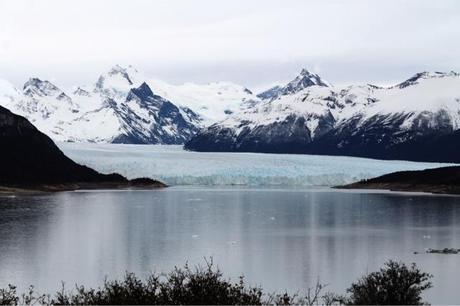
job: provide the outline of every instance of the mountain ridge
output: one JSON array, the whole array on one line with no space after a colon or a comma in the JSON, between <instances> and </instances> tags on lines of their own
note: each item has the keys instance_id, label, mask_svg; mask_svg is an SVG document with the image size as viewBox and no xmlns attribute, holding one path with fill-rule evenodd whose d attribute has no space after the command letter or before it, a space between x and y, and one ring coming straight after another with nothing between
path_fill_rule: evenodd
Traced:
<instances>
[{"instance_id":1,"label":"mountain ridge","mask_svg":"<svg viewBox=\"0 0 460 306\"><path fill-rule=\"evenodd\" d=\"M460 127L460 74L453 72L420 72L395 85L384 87L371 84L361 85L334 86L318 75L304 69L289 82L255 94L245 87L229 82L216 82L200 85L189 83L173 85L144 77L133 66L123 67L116 65L98 77L93 86L80 86L69 92L65 92L51 82L32 77L24 84L22 92L4 81L0 82L0 104L26 117L41 130L58 141L133 143L138 144L185 144L185 149L207 151L260 152L344 155L388 159L402 159L457 162L456 132Z\"/></svg>"},{"instance_id":2,"label":"mountain ridge","mask_svg":"<svg viewBox=\"0 0 460 306\"><path fill-rule=\"evenodd\" d=\"M174 103L154 94L150 88L146 92L147 83L141 81L137 74L137 70L130 65L126 68L116 65L98 78L94 86L80 86L69 94L65 92L51 82L34 77L29 79L24 85L22 92L13 88L4 91L15 94L2 97L0 92L0 104L30 119L39 129L57 141L145 143L178 144L183 143L201 127L201 117L188 108L174 105ZM139 94L139 90L144 90L143 96L138 99L132 99L133 89ZM159 104L168 106L171 111L160 110Z\"/></svg>"},{"instance_id":3,"label":"mountain ridge","mask_svg":"<svg viewBox=\"0 0 460 306\"><path fill-rule=\"evenodd\" d=\"M76 86L72 89L61 89L50 81L32 77L24 83L22 89L17 89L7 81L0 80L0 105L28 118L42 131L57 141L86 142L111 142L161 144L183 144L202 128L228 116L233 113L260 102L260 99L247 88L230 82L214 82L206 84L185 83L181 85L173 85L145 77L135 67L115 65L99 76L94 84ZM160 111L151 103L138 99L132 99L132 89L138 89L148 85L151 96L160 101L167 100L170 110L174 109L174 112ZM171 118L163 117L171 114Z\"/></svg>"},{"instance_id":4,"label":"mountain ridge","mask_svg":"<svg viewBox=\"0 0 460 306\"><path fill-rule=\"evenodd\" d=\"M433 155L418 153L416 148L426 150L433 139L446 146L445 138L456 139L454 132L460 128L460 75L454 72L442 73L429 73L425 72L417 74L396 86L382 87L371 85L353 85L342 87L312 85L302 88L293 94L274 96L250 109L242 111L203 130L186 143L185 148L191 150L208 151L255 152L280 153L296 153L330 155L344 155L388 159L400 159L460 162L460 148L449 146L453 150L451 154L443 154L429 150Z\"/></svg>"}]
</instances>

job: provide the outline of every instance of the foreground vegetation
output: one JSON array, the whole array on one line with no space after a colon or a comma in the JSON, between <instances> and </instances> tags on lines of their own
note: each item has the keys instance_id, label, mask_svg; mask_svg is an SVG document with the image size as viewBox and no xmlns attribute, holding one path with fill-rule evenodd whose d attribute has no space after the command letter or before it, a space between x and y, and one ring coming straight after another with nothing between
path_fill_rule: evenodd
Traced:
<instances>
[{"instance_id":1,"label":"foreground vegetation","mask_svg":"<svg viewBox=\"0 0 460 306\"><path fill-rule=\"evenodd\" d=\"M235 283L224 278L219 268L215 267L211 260L203 267L199 266L192 269L187 264L182 268L176 268L168 274L153 274L143 281L131 273L127 273L123 280L106 280L101 288L93 289L78 285L72 290L68 291L63 285L61 290L53 295L45 294L41 295L34 292L33 287L26 294L18 295L15 287L11 285L5 289L0 289L0 305L73 305L144 304L234 304L250 304L254 305L267 304L290 305L294 304L313 305L346 305L351 304L414 305L423 303L421 293L431 287L431 275L420 271L414 264L409 267L402 263L390 261L379 271L368 274L352 284L345 295L339 295L329 292L324 292L325 286L318 283L314 288L308 288L304 294L288 294L264 293L262 288L248 286L242 277Z\"/></svg>"}]
</instances>

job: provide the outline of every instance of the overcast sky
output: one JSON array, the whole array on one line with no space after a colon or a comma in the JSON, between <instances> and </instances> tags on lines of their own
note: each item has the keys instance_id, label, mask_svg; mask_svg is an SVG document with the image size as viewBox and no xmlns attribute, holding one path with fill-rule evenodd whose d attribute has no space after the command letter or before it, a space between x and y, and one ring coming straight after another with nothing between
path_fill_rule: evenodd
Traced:
<instances>
[{"instance_id":1,"label":"overcast sky","mask_svg":"<svg viewBox=\"0 0 460 306\"><path fill-rule=\"evenodd\" d=\"M92 82L105 70L114 64L133 65L146 75L174 83L186 82L233 81L251 88L259 88L272 83L290 79L303 67L320 74L332 83L340 84L373 82L381 85L402 80L421 70L460 70L460 1L453 0L411 1L365 1L245 0L220 1L212 0L119 1L111 0L37 1L0 0L0 78L8 79L19 86L31 75L52 80L63 86Z\"/></svg>"}]
</instances>

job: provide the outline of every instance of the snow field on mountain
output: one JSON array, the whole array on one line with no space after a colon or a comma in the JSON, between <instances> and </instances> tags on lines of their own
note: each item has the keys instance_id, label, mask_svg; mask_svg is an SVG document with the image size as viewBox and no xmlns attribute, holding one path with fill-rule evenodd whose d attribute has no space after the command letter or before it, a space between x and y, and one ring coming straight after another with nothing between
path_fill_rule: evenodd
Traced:
<instances>
[{"instance_id":1,"label":"snow field on mountain","mask_svg":"<svg viewBox=\"0 0 460 306\"><path fill-rule=\"evenodd\" d=\"M12 83L6 80L2 79L0 79L0 103L3 104L7 105L19 95L19 93Z\"/></svg>"},{"instance_id":2,"label":"snow field on mountain","mask_svg":"<svg viewBox=\"0 0 460 306\"><path fill-rule=\"evenodd\" d=\"M445 110L450 116L454 129L460 128L460 77L457 75L448 75L444 77L432 77L427 79L423 79L417 84L403 88L380 89L375 91L375 97L379 102L372 104L366 111L366 116L369 117L376 114L401 113L411 113L430 112L434 113L440 110Z\"/></svg>"},{"instance_id":3,"label":"snow field on mountain","mask_svg":"<svg viewBox=\"0 0 460 306\"><path fill-rule=\"evenodd\" d=\"M259 99L246 88L240 85L229 82L215 82L204 84L185 83L181 85L172 85L156 79L152 79L147 82L155 93L181 106L187 107L200 114L203 120L203 125L209 125L217 121L220 121L226 118L228 114L237 112L242 109L242 102L250 100L254 100L259 101Z\"/></svg>"}]
</instances>

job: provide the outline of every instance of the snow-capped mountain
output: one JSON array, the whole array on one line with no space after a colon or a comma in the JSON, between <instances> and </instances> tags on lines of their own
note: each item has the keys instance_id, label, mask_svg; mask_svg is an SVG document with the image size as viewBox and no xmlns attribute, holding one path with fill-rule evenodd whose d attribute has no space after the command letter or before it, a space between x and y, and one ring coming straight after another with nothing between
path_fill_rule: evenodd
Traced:
<instances>
[{"instance_id":1,"label":"snow-capped mountain","mask_svg":"<svg viewBox=\"0 0 460 306\"><path fill-rule=\"evenodd\" d=\"M380 87L372 85L333 86L319 76L304 69L290 82L283 86L276 86L255 96L248 88L227 82L220 82L203 85L189 83L174 85L144 77L133 67L124 68L117 65L99 77L93 85L75 87L71 90L63 90L51 82L35 78L29 79L20 90L8 82L0 79L0 105L26 117L39 129L58 141L179 144L186 143L186 149L208 151L241 151L346 155L381 158L460 162L460 122L460 74L453 72L422 72L392 87Z\"/></svg>"},{"instance_id":2,"label":"snow-capped mountain","mask_svg":"<svg viewBox=\"0 0 460 306\"><path fill-rule=\"evenodd\" d=\"M201 126L201 117L188 108L177 106L170 101L158 95L154 94L148 85L142 82L136 70L131 67L124 68L117 65L106 73L101 75L93 86L81 86L68 94L49 81L32 78L24 84L23 90L17 90L7 82L1 82L0 104L27 118L42 131L54 139L61 141L75 141L164 144L179 144L183 143L196 133Z\"/></svg>"},{"instance_id":3,"label":"snow-capped mountain","mask_svg":"<svg viewBox=\"0 0 460 306\"><path fill-rule=\"evenodd\" d=\"M306 69L302 69L299 75L294 79L288 83L284 86L280 86L278 85L271 88L258 94L257 93L257 97L263 100L273 100L279 97L286 95L292 95L309 87L313 86L330 87L330 83L324 80L318 75L310 72Z\"/></svg>"},{"instance_id":4,"label":"snow-capped mountain","mask_svg":"<svg viewBox=\"0 0 460 306\"><path fill-rule=\"evenodd\" d=\"M371 85L340 87L332 86L318 76L302 70L301 74L285 86L278 88L271 97L264 94L263 102L233 115L226 119L207 128L191 139L186 145L186 149L205 151L240 151L329 154L371 157L428 160L437 160L438 152L428 156L412 151L410 143L417 142L419 150L423 146L422 142L453 133L460 128L460 75L454 72L446 73L421 73L393 87L384 88ZM460 162L460 146L455 151ZM453 161L446 157L445 161Z\"/></svg>"},{"instance_id":5,"label":"snow-capped mountain","mask_svg":"<svg viewBox=\"0 0 460 306\"><path fill-rule=\"evenodd\" d=\"M98 93L105 97L108 97L114 99L124 99L129 91L133 88L140 86L142 82L141 77L139 73L134 67L130 66L125 68L117 65L110 69L107 73L102 74L98 79L93 89L91 90L95 93Z\"/></svg>"},{"instance_id":6,"label":"snow-capped mountain","mask_svg":"<svg viewBox=\"0 0 460 306\"><path fill-rule=\"evenodd\" d=\"M32 78L26 82L21 91L6 81L0 80L0 104L27 118L39 129L57 141L121 142L140 143L182 144L203 127L224 119L230 115L255 105L262 101L245 87L229 82L219 82L204 84L186 83L182 85L173 85L154 79L148 79L131 66L123 67L117 65L99 76L93 85L79 86L70 90L63 90L49 81L36 78Z\"/></svg>"},{"instance_id":7,"label":"snow-capped mountain","mask_svg":"<svg viewBox=\"0 0 460 306\"><path fill-rule=\"evenodd\" d=\"M0 99L0 104L15 113L24 116L28 119L42 131L51 136L60 134L62 123L75 116L80 112L80 106L73 101L69 96L56 86L48 81L44 81L37 78L30 78L24 85L22 91L17 89L10 85L10 92L9 99L5 99L5 91L2 91L3 99Z\"/></svg>"}]
</instances>

